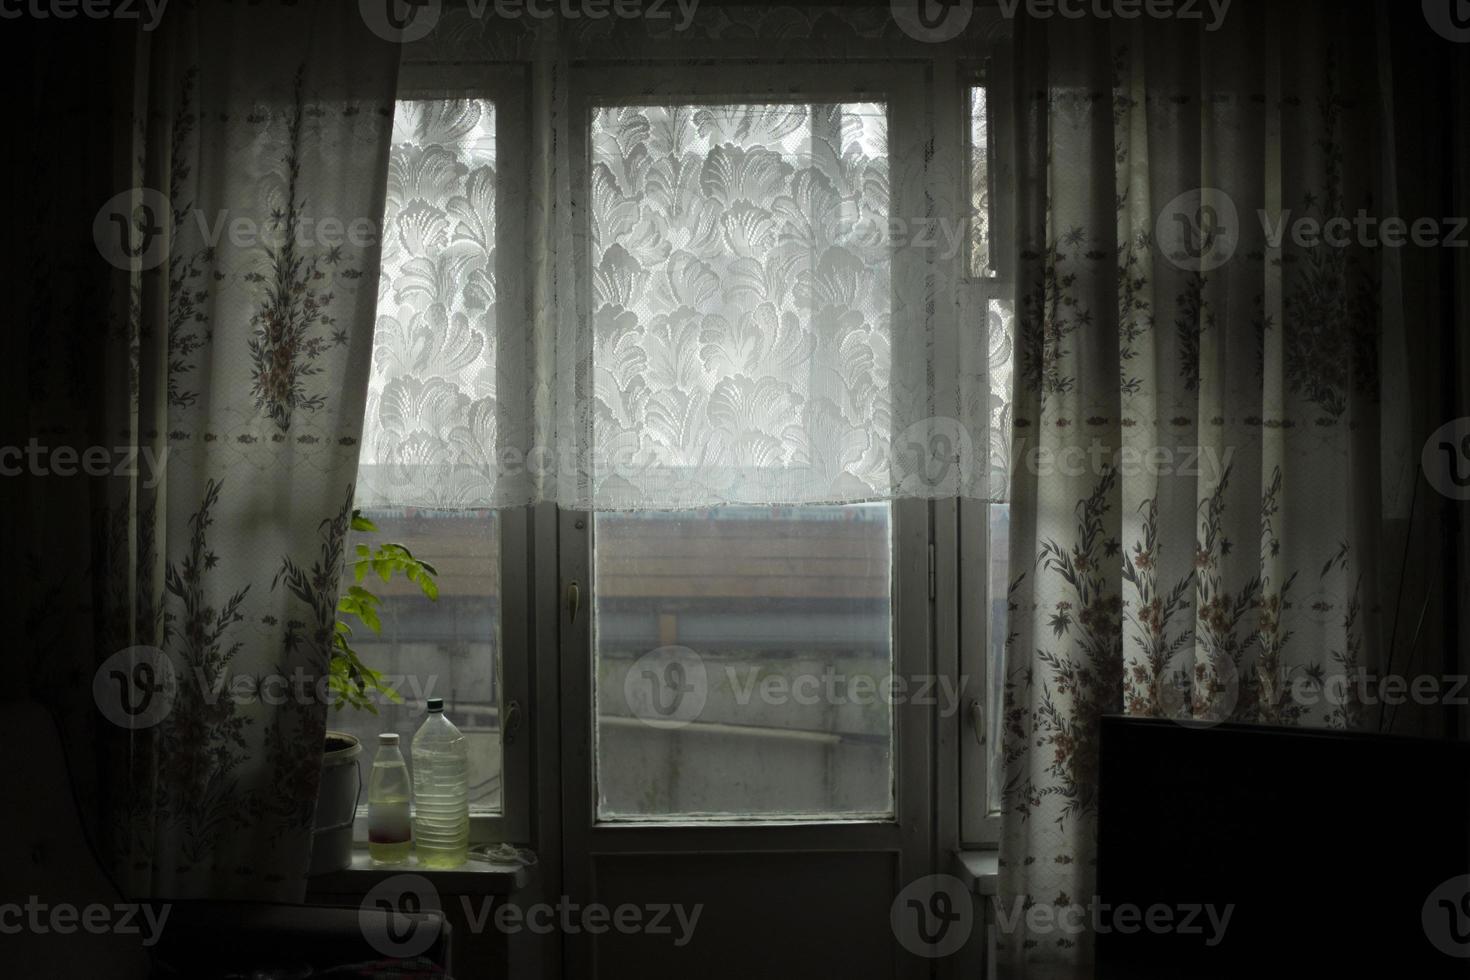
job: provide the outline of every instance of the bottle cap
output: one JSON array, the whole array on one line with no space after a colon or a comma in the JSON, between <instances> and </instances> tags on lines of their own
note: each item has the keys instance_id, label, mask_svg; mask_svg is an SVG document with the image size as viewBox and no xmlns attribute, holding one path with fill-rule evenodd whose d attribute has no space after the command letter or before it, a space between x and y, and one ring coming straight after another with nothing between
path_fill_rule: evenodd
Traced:
<instances>
[{"instance_id":1,"label":"bottle cap","mask_svg":"<svg viewBox=\"0 0 1470 980\"><path fill-rule=\"evenodd\" d=\"M396 733L380 733L378 737L379 744L384 746L391 745L397 745L399 742L399 735Z\"/></svg>"},{"instance_id":2,"label":"bottle cap","mask_svg":"<svg viewBox=\"0 0 1470 980\"><path fill-rule=\"evenodd\" d=\"M427 698L426 707L429 712L443 712L443 698Z\"/></svg>"}]
</instances>

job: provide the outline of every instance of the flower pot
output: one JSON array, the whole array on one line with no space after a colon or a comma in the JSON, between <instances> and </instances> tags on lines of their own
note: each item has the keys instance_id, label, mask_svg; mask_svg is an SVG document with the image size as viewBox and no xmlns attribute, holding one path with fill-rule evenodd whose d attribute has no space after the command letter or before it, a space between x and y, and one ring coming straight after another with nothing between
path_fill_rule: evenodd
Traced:
<instances>
[{"instance_id":1,"label":"flower pot","mask_svg":"<svg viewBox=\"0 0 1470 980\"><path fill-rule=\"evenodd\" d=\"M326 734L326 749L323 759L313 830L310 875L316 875L348 868L351 863L353 844L353 826L361 790L361 782L358 760L362 752L361 742L354 735L329 730Z\"/></svg>"}]
</instances>

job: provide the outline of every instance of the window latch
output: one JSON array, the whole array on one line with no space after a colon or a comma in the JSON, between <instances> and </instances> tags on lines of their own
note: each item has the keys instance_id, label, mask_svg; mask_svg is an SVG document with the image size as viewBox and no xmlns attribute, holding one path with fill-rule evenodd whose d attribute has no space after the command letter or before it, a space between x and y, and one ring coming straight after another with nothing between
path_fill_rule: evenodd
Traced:
<instances>
[{"instance_id":1,"label":"window latch","mask_svg":"<svg viewBox=\"0 0 1470 980\"><path fill-rule=\"evenodd\" d=\"M984 731L984 711L979 699L971 699L968 704L967 713L978 745L984 746L985 742Z\"/></svg>"},{"instance_id":2,"label":"window latch","mask_svg":"<svg viewBox=\"0 0 1470 980\"><path fill-rule=\"evenodd\" d=\"M512 699L505 707L505 713L502 727L503 731L502 735L504 743L508 745L513 744L521 723L521 707L517 700Z\"/></svg>"}]
</instances>

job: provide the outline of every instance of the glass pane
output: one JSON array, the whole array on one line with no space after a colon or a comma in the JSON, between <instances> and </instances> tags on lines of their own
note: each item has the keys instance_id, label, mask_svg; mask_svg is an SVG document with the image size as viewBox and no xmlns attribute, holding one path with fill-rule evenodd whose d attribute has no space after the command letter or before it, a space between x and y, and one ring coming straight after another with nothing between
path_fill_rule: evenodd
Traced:
<instances>
[{"instance_id":1,"label":"glass pane","mask_svg":"<svg viewBox=\"0 0 1470 980\"><path fill-rule=\"evenodd\" d=\"M785 508L725 507L706 511L596 515L594 542L594 637L598 813L600 818L826 817L887 816L893 813L892 523L888 504Z\"/></svg>"},{"instance_id":2,"label":"glass pane","mask_svg":"<svg viewBox=\"0 0 1470 980\"><path fill-rule=\"evenodd\" d=\"M970 275L979 278L990 278L996 275L991 252L991 170L989 158L989 132L987 112L987 92L983 86L973 86L970 91Z\"/></svg>"},{"instance_id":3,"label":"glass pane","mask_svg":"<svg viewBox=\"0 0 1470 980\"><path fill-rule=\"evenodd\" d=\"M987 771L989 784L987 809L991 812L999 812L1003 784L1002 729L1006 664L1005 648L1009 618L1009 504L993 503L988 506L989 517L988 538L989 569L988 582L989 621L988 664L989 673L986 711L987 745L991 748Z\"/></svg>"},{"instance_id":4,"label":"glass pane","mask_svg":"<svg viewBox=\"0 0 1470 980\"><path fill-rule=\"evenodd\" d=\"M360 767L365 788L379 732L398 732L411 771L411 738L425 718L425 698L444 697L446 716L469 738L469 802L473 813L499 813L502 809L502 760L500 730L500 621L499 521L494 511L364 511L378 527L377 534L350 533L347 552L351 556L360 542L371 546L392 542L405 545L419 558L435 565L440 594L433 602L398 574L386 584L370 573L362 584L381 598L382 632L375 635L364 627L355 628L352 644L365 664L383 673L403 698L402 705L379 700L377 715L347 707L329 714L328 728L349 732L364 741ZM365 791L358 810L366 813Z\"/></svg>"}]
</instances>

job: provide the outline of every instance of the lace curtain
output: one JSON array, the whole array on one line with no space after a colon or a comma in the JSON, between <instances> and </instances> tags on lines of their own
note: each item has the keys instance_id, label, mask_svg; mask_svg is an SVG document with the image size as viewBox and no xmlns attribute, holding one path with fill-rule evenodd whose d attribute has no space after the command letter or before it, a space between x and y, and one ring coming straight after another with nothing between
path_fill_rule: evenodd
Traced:
<instances>
[{"instance_id":1,"label":"lace curtain","mask_svg":"<svg viewBox=\"0 0 1470 980\"><path fill-rule=\"evenodd\" d=\"M570 71L567 56L581 47L636 65L671 90L699 91L723 70L674 69L658 62L657 36L621 45L575 25L551 39L447 12L424 49L408 48L406 79L413 63L530 45L534 52L529 121L503 118L529 94L517 88L484 98L411 97L400 101L392 141L383 266L358 504L367 507L489 508L548 500L573 509L676 509L718 505L840 503L913 497L986 497L990 483L990 338L955 318L954 271L964 259L971 204L958 179L941 193L926 145L891 132L896 107L884 101L803 99L780 77L730 83L740 97L648 96L635 88L600 90L595 77ZM790 35L792 11L748 12L758 24L712 12L711 36L665 38L666 54L688 60L702 41L747 43L763 29ZM845 33L892 45L893 21L882 12L843 23ZM804 11L810 29L832 13Z\"/></svg>"}]
</instances>

